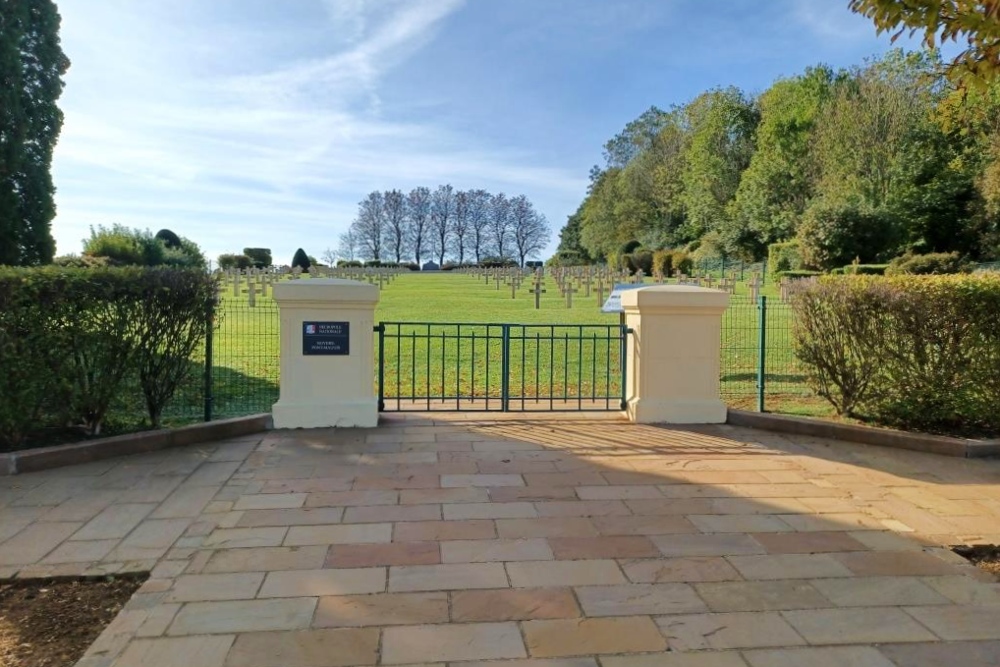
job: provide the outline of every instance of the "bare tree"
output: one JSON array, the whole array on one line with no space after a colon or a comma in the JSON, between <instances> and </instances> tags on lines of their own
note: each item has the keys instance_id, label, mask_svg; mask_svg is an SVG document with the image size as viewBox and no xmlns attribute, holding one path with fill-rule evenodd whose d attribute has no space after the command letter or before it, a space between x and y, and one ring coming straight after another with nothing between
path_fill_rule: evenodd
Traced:
<instances>
[{"instance_id":1,"label":"bare tree","mask_svg":"<svg viewBox=\"0 0 1000 667\"><path fill-rule=\"evenodd\" d=\"M496 255L500 260L508 258L507 242L510 231L510 221L511 203L504 193L500 193L493 196L490 201L489 228L491 238Z\"/></svg>"},{"instance_id":2,"label":"bare tree","mask_svg":"<svg viewBox=\"0 0 1000 667\"><path fill-rule=\"evenodd\" d=\"M454 194L453 187L449 184L439 186L432 196L431 211L431 239L432 247L437 256L439 266L443 266L448 247L448 240L451 229L451 220L454 210Z\"/></svg>"},{"instance_id":3,"label":"bare tree","mask_svg":"<svg viewBox=\"0 0 1000 667\"><path fill-rule=\"evenodd\" d=\"M338 253L331 248L327 247L322 254L321 258L325 264L332 267L336 265L338 258Z\"/></svg>"},{"instance_id":4,"label":"bare tree","mask_svg":"<svg viewBox=\"0 0 1000 667\"><path fill-rule=\"evenodd\" d=\"M386 226L386 242L397 263L401 263L407 251L408 241L408 229L406 211L406 198L401 191L397 190L385 191L383 196Z\"/></svg>"},{"instance_id":5,"label":"bare tree","mask_svg":"<svg viewBox=\"0 0 1000 667\"><path fill-rule=\"evenodd\" d=\"M417 187L410 192L407 198L406 210L409 238L416 262L420 266L422 252L426 246L430 216L431 202L430 190L425 187Z\"/></svg>"},{"instance_id":6,"label":"bare tree","mask_svg":"<svg viewBox=\"0 0 1000 667\"><path fill-rule=\"evenodd\" d=\"M457 260L459 265L463 264L467 243L467 239L470 229L470 212L469 208L470 200L470 193L465 191L460 191L455 194L454 211L451 228L452 238L452 251L457 256Z\"/></svg>"},{"instance_id":7,"label":"bare tree","mask_svg":"<svg viewBox=\"0 0 1000 667\"><path fill-rule=\"evenodd\" d=\"M350 261L355 261L358 247L358 241L353 224L348 230L340 235L339 240L339 245L336 252L339 259Z\"/></svg>"},{"instance_id":8,"label":"bare tree","mask_svg":"<svg viewBox=\"0 0 1000 667\"><path fill-rule=\"evenodd\" d=\"M352 226L358 241L360 253L366 260L381 261L382 248L385 232L385 205L383 192L376 191L371 193L359 203L359 211L358 216Z\"/></svg>"},{"instance_id":9,"label":"bare tree","mask_svg":"<svg viewBox=\"0 0 1000 667\"><path fill-rule=\"evenodd\" d=\"M476 263L480 263L482 255L486 250L489 233L490 211L491 196L486 190L479 189L468 191L468 206L469 228L471 235L470 239Z\"/></svg>"},{"instance_id":10,"label":"bare tree","mask_svg":"<svg viewBox=\"0 0 1000 667\"><path fill-rule=\"evenodd\" d=\"M510 214L510 220L511 232L517 253L520 266L524 266L526 258L536 255L545 248L551 238L546 218L537 212L532 204L524 194L511 199Z\"/></svg>"}]
</instances>

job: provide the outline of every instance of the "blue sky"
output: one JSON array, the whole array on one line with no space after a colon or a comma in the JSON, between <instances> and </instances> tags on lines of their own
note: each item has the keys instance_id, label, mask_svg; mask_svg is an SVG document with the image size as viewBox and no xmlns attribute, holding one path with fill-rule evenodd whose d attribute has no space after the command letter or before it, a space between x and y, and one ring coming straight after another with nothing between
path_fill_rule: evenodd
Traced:
<instances>
[{"instance_id":1,"label":"blue sky","mask_svg":"<svg viewBox=\"0 0 1000 667\"><path fill-rule=\"evenodd\" d=\"M79 252L90 225L116 222L155 231L166 226L200 244L210 258L248 246L272 247L276 263L288 263L297 246L318 257L352 221L360 200L368 191L442 184L528 195L553 226L553 252L558 230L584 197L589 167L600 162L603 143L649 106L681 104L708 88L732 84L754 93L813 64L847 66L890 49L888 36L876 37L872 23L849 12L846 0L305 0L61 0L63 48L73 62L60 105L66 117L53 165L58 213L53 225L59 253Z\"/></svg>"}]
</instances>

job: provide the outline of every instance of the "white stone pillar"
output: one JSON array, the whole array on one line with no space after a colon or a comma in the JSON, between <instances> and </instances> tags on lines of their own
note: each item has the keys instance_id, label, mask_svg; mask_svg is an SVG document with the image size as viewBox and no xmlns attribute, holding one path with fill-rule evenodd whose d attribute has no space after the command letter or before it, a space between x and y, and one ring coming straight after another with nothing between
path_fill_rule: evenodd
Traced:
<instances>
[{"instance_id":1,"label":"white stone pillar","mask_svg":"<svg viewBox=\"0 0 1000 667\"><path fill-rule=\"evenodd\" d=\"M275 283L271 290L280 312L280 397L271 410L275 428L374 427L378 424L378 406L375 386L373 329L375 309L379 299L379 290L376 286L343 279L310 279Z\"/></svg>"},{"instance_id":2,"label":"white stone pillar","mask_svg":"<svg viewBox=\"0 0 1000 667\"><path fill-rule=\"evenodd\" d=\"M624 292L621 297L627 325L634 331L628 344L626 385L627 413L631 421L641 423L704 424L726 422L727 408L720 395L721 321L728 302L728 294L723 291L683 285L658 285Z\"/></svg>"}]
</instances>

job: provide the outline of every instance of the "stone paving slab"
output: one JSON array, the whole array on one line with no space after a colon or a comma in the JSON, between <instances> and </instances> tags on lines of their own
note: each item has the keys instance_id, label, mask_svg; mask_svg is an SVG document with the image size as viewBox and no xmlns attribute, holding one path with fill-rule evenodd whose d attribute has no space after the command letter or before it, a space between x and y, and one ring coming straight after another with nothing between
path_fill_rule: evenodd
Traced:
<instances>
[{"instance_id":1,"label":"stone paving slab","mask_svg":"<svg viewBox=\"0 0 1000 667\"><path fill-rule=\"evenodd\" d=\"M1000 583L943 548L962 542L1000 543L1000 460L970 461L722 426L671 429L631 425L610 418L550 416L524 420L415 415L390 418L376 430L284 431L0 479L0 576L41 576L148 571L151 577L89 650L79 667L219 667L396 665L400 667L840 667L996 667L1000 659Z\"/></svg>"}]
</instances>

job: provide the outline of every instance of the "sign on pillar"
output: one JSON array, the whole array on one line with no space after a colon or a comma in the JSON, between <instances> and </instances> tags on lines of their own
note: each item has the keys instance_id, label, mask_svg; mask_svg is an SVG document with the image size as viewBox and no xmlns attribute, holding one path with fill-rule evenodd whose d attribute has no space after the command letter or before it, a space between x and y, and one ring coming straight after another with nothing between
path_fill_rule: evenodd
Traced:
<instances>
[{"instance_id":1,"label":"sign on pillar","mask_svg":"<svg viewBox=\"0 0 1000 667\"><path fill-rule=\"evenodd\" d=\"M272 411L275 428L376 427L378 422L378 403L374 380L374 312L379 299L379 286L351 280L325 278L274 283L272 291L280 312L280 396Z\"/></svg>"},{"instance_id":2,"label":"sign on pillar","mask_svg":"<svg viewBox=\"0 0 1000 667\"><path fill-rule=\"evenodd\" d=\"M627 326L633 331L628 345L626 388L627 411L630 421L641 423L703 424L726 422L727 408L720 396L721 327L723 314L728 304L728 294L724 291L684 285L658 285L621 292L620 298Z\"/></svg>"}]
</instances>

